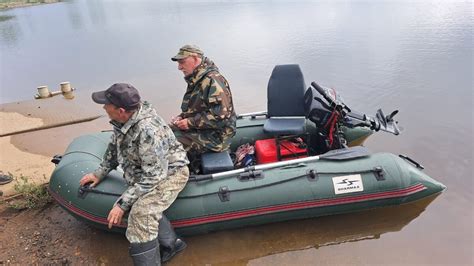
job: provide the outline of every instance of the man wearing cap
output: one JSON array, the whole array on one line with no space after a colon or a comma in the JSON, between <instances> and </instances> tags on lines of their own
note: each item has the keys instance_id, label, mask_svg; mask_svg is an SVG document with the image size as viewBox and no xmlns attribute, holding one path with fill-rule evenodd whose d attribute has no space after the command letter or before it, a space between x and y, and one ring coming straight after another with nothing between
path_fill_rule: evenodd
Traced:
<instances>
[{"instance_id":1,"label":"man wearing cap","mask_svg":"<svg viewBox=\"0 0 474 266\"><path fill-rule=\"evenodd\" d=\"M231 139L235 134L236 126L236 116L233 105L232 97L229 85L227 81L220 73L216 65L209 58L205 57L203 52L195 45L184 45L179 51L171 60L178 62L178 69L183 72L187 87L181 106L181 114L172 119L171 124L174 131L178 139L183 145L188 154L192 158L199 154L209 151L219 152L228 149L230 145Z\"/></svg>"},{"instance_id":2,"label":"man wearing cap","mask_svg":"<svg viewBox=\"0 0 474 266\"><path fill-rule=\"evenodd\" d=\"M107 218L109 228L120 223L125 212L129 212L126 236L130 244L130 254L135 265L161 265L158 240L166 249L163 253L163 261L167 260L178 251L184 249L185 243L176 237L169 221L162 214L176 198L179 192L184 188L189 176L188 162L185 151L182 146L176 139L172 131L162 118L158 116L154 108L148 102L141 102L139 93L132 85L123 83L116 83L106 90L92 93L92 98L96 103L103 104L114 128L114 132L99 168L92 173L87 174L79 181L82 186L89 184L93 187L102 181L111 170L115 169L120 165L123 170L125 179L128 186L113 206Z\"/></svg>"}]
</instances>

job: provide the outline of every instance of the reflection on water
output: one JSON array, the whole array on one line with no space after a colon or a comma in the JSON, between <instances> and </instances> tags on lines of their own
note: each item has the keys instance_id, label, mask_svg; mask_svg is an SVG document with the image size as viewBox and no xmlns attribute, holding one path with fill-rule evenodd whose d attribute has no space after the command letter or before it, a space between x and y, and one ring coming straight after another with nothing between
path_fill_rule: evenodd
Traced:
<instances>
[{"instance_id":1,"label":"reflection on water","mask_svg":"<svg viewBox=\"0 0 474 266\"><path fill-rule=\"evenodd\" d=\"M67 16L71 25L71 28L74 30L79 30L83 27L84 21L83 14L81 10L82 9L75 8L77 7L69 2L67 2L66 8Z\"/></svg>"},{"instance_id":2,"label":"reflection on water","mask_svg":"<svg viewBox=\"0 0 474 266\"><path fill-rule=\"evenodd\" d=\"M13 18L13 16L10 16L0 15L0 22L2 22Z\"/></svg>"},{"instance_id":3,"label":"reflection on water","mask_svg":"<svg viewBox=\"0 0 474 266\"><path fill-rule=\"evenodd\" d=\"M3 25L0 29L0 38L4 44L10 46L15 44L20 36L21 36L21 30L14 16L6 15L0 15L0 21Z\"/></svg>"},{"instance_id":4,"label":"reflection on water","mask_svg":"<svg viewBox=\"0 0 474 266\"><path fill-rule=\"evenodd\" d=\"M261 265L259 259L267 259L273 255L291 251L317 249L328 246L367 240L378 240L384 234L391 232L398 232L421 214L425 209L438 195L405 205L383 208L357 213L331 216L297 221L293 221L215 233L187 238L189 246L181 255L172 261L169 265L214 264L240 263L245 265L248 261L252 265ZM266 262L270 265L278 264L278 260L272 263Z\"/></svg>"}]
</instances>

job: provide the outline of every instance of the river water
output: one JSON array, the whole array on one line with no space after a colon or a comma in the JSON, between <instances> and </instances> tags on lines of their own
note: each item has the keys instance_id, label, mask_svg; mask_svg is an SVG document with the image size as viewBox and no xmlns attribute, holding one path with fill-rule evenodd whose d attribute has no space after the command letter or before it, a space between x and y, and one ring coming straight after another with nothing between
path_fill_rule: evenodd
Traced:
<instances>
[{"instance_id":1,"label":"river water","mask_svg":"<svg viewBox=\"0 0 474 266\"><path fill-rule=\"evenodd\" d=\"M0 103L32 99L38 85L47 85L54 91L60 82L68 80L83 94L105 89L114 82L130 82L142 91L143 97L154 103L165 118L179 112L179 104L186 85L171 58L184 43L198 44L216 63L231 83L237 113L266 110L266 85L274 64L300 63L308 86L311 80L337 89L351 108L372 114L381 106L386 112L399 109L398 119L403 130L401 136L378 133L366 142L366 146L373 150L409 155L425 166L426 173L445 184L449 188L423 210L412 207L400 210L338 216L223 232L191 238L189 248L173 263L180 264L237 264L241 265L342 264L407 264L472 265L474 248L473 183L473 3L469 1L253 1L73 1L0 11Z\"/></svg>"}]
</instances>

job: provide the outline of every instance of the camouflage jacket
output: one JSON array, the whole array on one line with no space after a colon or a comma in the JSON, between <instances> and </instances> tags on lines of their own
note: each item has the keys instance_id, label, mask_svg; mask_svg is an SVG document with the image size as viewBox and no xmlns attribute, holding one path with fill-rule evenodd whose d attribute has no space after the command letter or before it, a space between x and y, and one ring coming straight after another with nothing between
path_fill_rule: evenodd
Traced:
<instances>
[{"instance_id":1,"label":"camouflage jacket","mask_svg":"<svg viewBox=\"0 0 474 266\"><path fill-rule=\"evenodd\" d=\"M143 102L139 110L123 125L114 121L110 122L114 125L114 133L109 144L100 167L93 173L101 180L112 170L117 168L120 165L124 172L124 177L128 185L128 187L117 202L123 210L127 211L140 196L145 194L154 189L159 183L162 180L173 174L179 168L185 166L189 163L182 145L177 141L172 131L163 119L158 116L154 108L149 103Z\"/></svg>"},{"instance_id":2,"label":"camouflage jacket","mask_svg":"<svg viewBox=\"0 0 474 266\"><path fill-rule=\"evenodd\" d=\"M181 107L182 112L180 116L189 120L188 124L191 131L197 132L203 135L210 134L217 131L221 141L228 140L235 135L236 125L236 116L233 104L232 97L229 85L227 81L220 73L216 65L208 58L203 58L203 62L195 69L193 73L185 78L188 85Z\"/></svg>"}]
</instances>

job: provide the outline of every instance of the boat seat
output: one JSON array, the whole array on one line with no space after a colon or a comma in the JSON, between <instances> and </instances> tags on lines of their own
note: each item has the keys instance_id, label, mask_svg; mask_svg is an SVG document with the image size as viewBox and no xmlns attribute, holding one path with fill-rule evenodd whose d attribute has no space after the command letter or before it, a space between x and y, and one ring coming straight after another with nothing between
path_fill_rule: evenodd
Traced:
<instances>
[{"instance_id":1,"label":"boat seat","mask_svg":"<svg viewBox=\"0 0 474 266\"><path fill-rule=\"evenodd\" d=\"M270 77L267 89L267 114L268 118L263 127L263 131L267 134L275 138L277 150L277 155L278 161L282 159L280 148L280 142L283 140L301 136L308 140L309 136L306 132L306 121L305 98L306 87L301 69L298 64L289 64L287 65L278 65L274 68Z\"/></svg>"},{"instance_id":2,"label":"boat seat","mask_svg":"<svg viewBox=\"0 0 474 266\"><path fill-rule=\"evenodd\" d=\"M279 65L275 66L270 77L267 89L267 114L269 118L265 123L263 128L264 132L273 136L288 135L299 135L305 133L305 124L306 120L305 103L304 99L306 88L303 75L299 65L295 64Z\"/></svg>"},{"instance_id":3,"label":"boat seat","mask_svg":"<svg viewBox=\"0 0 474 266\"><path fill-rule=\"evenodd\" d=\"M269 134L273 136L288 135L299 135L304 134L305 130L305 125L306 121L305 117L300 118L298 117L296 118L272 118L268 119L264 125L264 131Z\"/></svg>"},{"instance_id":4,"label":"boat seat","mask_svg":"<svg viewBox=\"0 0 474 266\"><path fill-rule=\"evenodd\" d=\"M232 170L234 169L234 165L228 151L224 151L222 152L211 152L203 153L201 156L201 165L203 173L204 174L210 174L225 171Z\"/></svg>"}]
</instances>

